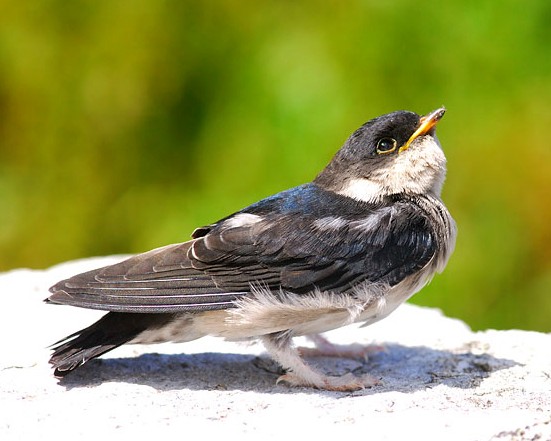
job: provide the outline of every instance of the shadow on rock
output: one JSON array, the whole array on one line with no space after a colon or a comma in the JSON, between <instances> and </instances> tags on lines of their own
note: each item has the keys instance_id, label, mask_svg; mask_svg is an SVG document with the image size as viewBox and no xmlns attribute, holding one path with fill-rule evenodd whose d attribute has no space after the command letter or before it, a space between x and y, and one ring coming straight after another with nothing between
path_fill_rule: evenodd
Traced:
<instances>
[{"instance_id":1,"label":"shadow on rock","mask_svg":"<svg viewBox=\"0 0 551 441\"><path fill-rule=\"evenodd\" d=\"M93 360L61 380L59 384L69 389L92 386L113 382L145 385L161 391L185 389L194 390L237 390L270 393L288 393L299 392L323 393L316 390L304 388L298 389L276 384L277 377L284 372L267 355L261 356L224 353L170 354L151 353L136 357ZM352 393L356 395L361 395L392 391L409 392L430 388L441 384L457 388L475 388L493 372L519 365L513 360L497 358L485 353L457 352L438 350L422 346L413 347L391 344L386 346L386 351L373 354L368 360L355 360L329 357L309 358L307 362L329 375L341 375L351 372L357 375L368 374L381 379L381 384L369 389ZM349 395L350 393L322 392L340 395Z\"/></svg>"},{"instance_id":2,"label":"shadow on rock","mask_svg":"<svg viewBox=\"0 0 551 441\"><path fill-rule=\"evenodd\" d=\"M385 390L390 390L404 392L412 392L422 389L434 387L441 384L451 387L464 389L477 387L482 381L494 372L520 365L516 361L502 358L498 358L486 353L474 353L467 351L462 352L443 350L438 350L423 346L410 347L395 344L387 346L387 352L377 354L369 360L367 373L382 378Z\"/></svg>"}]
</instances>

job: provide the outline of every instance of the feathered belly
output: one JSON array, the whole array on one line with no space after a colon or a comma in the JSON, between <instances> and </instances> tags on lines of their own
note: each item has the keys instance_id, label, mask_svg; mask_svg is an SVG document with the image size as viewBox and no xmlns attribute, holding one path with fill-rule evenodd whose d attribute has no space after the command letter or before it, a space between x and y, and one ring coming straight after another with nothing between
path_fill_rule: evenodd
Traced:
<instances>
[{"instance_id":1,"label":"feathered belly","mask_svg":"<svg viewBox=\"0 0 551 441\"><path fill-rule=\"evenodd\" d=\"M195 313L183 313L162 328L144 332L135 338L131 343L186 342L208 335L220 337L230 340L245 340L272 333L287 331L294 336L316 334L332 330L352 323L363 322L365 326L385 318L401 304L422 288L430 279L434 272L430 265L391 288L387 285L363 284L357 287L350 294L339 294L318 291L307 295L298 295L290 293L274 293L268 290L256 289L251 297L236 302L236 308Z\"/></svg>"}]
</instances>

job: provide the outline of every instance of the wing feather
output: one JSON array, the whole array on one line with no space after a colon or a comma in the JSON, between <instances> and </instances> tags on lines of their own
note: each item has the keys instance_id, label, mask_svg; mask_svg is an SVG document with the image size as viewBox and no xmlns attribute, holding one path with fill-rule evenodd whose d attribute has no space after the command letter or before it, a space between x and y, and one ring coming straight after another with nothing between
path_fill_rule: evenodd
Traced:
<instances>
[{"instance_id":1,"label":"wing feather","mask_svg":"<svg viewBox=\"0 0 551 441\"><path fill-rule=\"evenodd\" d=\"M347 291L355 284L363 281L382 282L393 285L427 264L436 251L433 232L422 209L411 202L394 202L390 205L376 207L366 204L362 212L356 205L349 211L340 206L337 212L327 211L326 216L340 216L343 221L333 223L331 228L319 228L320 213L313 215L304 210L284 211L266 211L252 223L231 222L231 217L197 230L192 241L161 248L132 257L120 263L81 274L60 282L51 288L50 302L121 312L174 312L232 308L238 299L251 294L251 286L258 284L278 292L285 290L301 294L313 289L328 290L338 293ZM262 211L262 206L251 206L251 213Z\"/></svg>"}]
</instances>

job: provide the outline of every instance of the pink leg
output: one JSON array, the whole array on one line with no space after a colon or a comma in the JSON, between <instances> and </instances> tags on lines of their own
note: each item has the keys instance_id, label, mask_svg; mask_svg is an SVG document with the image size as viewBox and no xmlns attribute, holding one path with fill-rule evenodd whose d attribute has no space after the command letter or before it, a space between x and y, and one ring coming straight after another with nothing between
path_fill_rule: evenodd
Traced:
<instances>
[{"instance_id":1,"label":"pink leg","mask_svg":"<svg viewBox=\"0 0 551 441\"><path fill-rule=\"evenodd\" d=\"M358 377L350 373L339 377L325 375L315 370L303 361L298 351L292 345L290 337L280 334L270 334L262 337L262 341L267 350L274 359L283 367L289 371L286 374L278 378L277 382L283 381L288 383L293 386L302 386L335 391L353 391L374 386L380 382L376 379L368 375Z\"/></svg>"},{"instance_id":2,"label":"pink leg","mask_svg":"<svg viewBox=\"0 0 551 441\"><path fill-rule=\"evenodd\" d=\"M381 352L386 350L383 346L371 345L362 345L357 343L346 345L340 345L331 343L330 341L320 334L306 336L315 344L315 348L301 347L298 348L299 353L303 356L310 357L318 357L322 356L331 357L337 357L367 360L369 355L375 352Z\"/></svg>"}]
</instances>

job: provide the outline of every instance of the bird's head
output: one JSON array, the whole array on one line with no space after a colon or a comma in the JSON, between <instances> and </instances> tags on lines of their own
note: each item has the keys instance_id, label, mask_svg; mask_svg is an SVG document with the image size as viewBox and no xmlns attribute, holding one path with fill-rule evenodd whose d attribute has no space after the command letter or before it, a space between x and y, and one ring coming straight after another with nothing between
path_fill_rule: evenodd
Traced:
<instances>
[{"instance_id":1,"label":"bird's head","mask_svg":"<svg viewBox=\"0 0 551 441\"><path fill-rule=\"evenodd\" d=\"M318 176L314 182L324 188L358 200L374 202L392 194L429 194L439 197L446 173L446 159L435 133L435 126L445 113L445 108L440 108L422 117L410 111L397 111L370 120L352 134L330 163Z\"/></svg>"}]
</instances>

